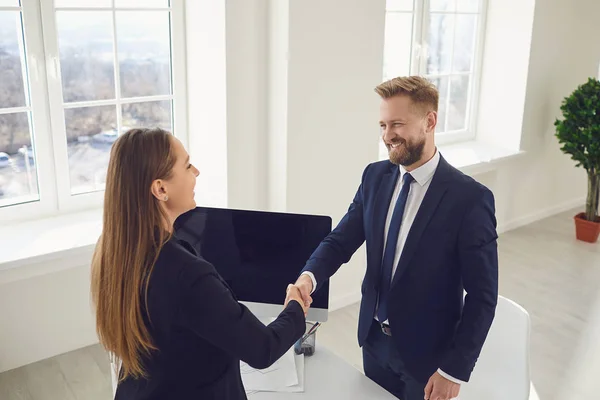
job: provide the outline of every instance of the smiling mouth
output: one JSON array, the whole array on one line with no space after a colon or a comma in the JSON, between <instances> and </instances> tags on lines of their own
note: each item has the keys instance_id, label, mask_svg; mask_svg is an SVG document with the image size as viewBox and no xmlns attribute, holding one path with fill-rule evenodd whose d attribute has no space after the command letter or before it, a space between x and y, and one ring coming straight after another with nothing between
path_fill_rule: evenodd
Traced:
<instances>
[{"instance_id":1,"label":"smiling mouth","mask_svg":"<svg viewBox=\"0 0 600 400\"><path fill-rule=\"evenodd\" d=\"M389 147L393 149L395 149L402 145L402 143L394 143L392 144L388 144Z\"/></svg>"}]
</instances>

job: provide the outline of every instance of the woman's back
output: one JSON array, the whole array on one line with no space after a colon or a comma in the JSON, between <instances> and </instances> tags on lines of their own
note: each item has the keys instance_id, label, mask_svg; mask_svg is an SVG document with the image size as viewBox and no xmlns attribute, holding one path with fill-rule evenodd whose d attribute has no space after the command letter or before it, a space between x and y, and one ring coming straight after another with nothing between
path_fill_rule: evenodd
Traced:
<instances>
[{"instance_id":1,"label":"woman's back","mask_svg":"<svg viewBox=\"0 0 600 400\"><path fill-rule=\"evenodd\" d=\"M224 281L220 277L213 266L195 255L193 248L185 242L173 237L163 248L154 267L148 286L148 308L150 320L146 318L145 322L158 350L143 359L149 379L138 379L128 378L119 384L116 399L163 399L168 398L187 399L246 399L240 375L239 364L240 359L257 368L265 368L281 357L305 331L304 311L297 302L290 302L280 317L272 324L266 327L244 306L238 303Z\"/></svg>"}]
</instances>

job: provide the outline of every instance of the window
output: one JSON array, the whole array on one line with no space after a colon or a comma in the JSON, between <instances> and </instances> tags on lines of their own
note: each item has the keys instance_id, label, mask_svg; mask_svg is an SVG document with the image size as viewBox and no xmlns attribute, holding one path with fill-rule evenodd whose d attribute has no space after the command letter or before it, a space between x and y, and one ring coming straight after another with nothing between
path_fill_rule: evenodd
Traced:
<instances>
[{"instance_id":1,"label":"window","mask_svg":"<svg viewBox=\"0 0 600 400\"><path fill-rule=\"evenodd\" d=\"M181 81L185 72L183 57L183 0L43 0L36 2L0 0L0 166L0 217L13 215L15 208L28 206L38 215L101 206L110 148L118 136L132 127L159 127L173 132L186 143L184 97Z\"/></svg>"},{"instance_id":2,"label":"window","mask_svg":"<svg viewBox=\"0 0 600 400\"><path fill-rule=\"evenodd\" d=\"M397 76L414 75L425 76L436 85L440 93L436 136L438 142L447 142L471 139L474 135L475 118L480 72L485 15L486 0L387 0L386 11L384 57L384 81Z\"/></svg>"},{"instance_id":3,"label":"window","mask_svg":"<svg viewBox=\"0 0 600 400\"><path fill-rule=\"evenodd\" d=\"M34 132L33 133L31 98L28 78L23 26L23 13L17 1L1 1L0 5L7 6L0 8L0 137L0 206L6 205L17 202L39 201L39 190L36 164L32 148Z\"/></svg>"}]
</instances>

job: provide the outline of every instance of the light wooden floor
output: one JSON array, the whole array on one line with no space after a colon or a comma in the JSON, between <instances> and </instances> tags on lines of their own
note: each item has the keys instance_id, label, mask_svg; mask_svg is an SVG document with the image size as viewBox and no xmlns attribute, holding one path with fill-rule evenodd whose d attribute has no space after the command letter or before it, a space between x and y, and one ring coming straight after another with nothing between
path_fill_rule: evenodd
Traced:
<instances>
[{"instance_id":1,"label":"light wooden floor","mask_svg":"<svg viewBox=\"0 0 600 400\"><path fill-rule=\"evenodd\" d=\"M531 350L532 378L541 400L598 399L595 381L600 375L600 244L593 245L577 242L574 238L572 212L567 212L502 235L499 242L500 252L500 293L525 307L531 315L532 327L532 346ZM111 398L110 378L107 358L99 346L92 346L0 374L0 400L107 400ZM357 304L330 314L330 320L318 332L317 344L327 347L361 371L362 361L356 338L358 308Z\"/></svg>"}]
</instances>

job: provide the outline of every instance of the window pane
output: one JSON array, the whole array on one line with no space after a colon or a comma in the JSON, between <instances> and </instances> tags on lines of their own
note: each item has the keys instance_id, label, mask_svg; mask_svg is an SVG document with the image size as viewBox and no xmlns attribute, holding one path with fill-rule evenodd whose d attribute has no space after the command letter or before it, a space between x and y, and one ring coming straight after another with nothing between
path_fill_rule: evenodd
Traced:
<instances>
[{"instance_id":1,"label":"window pane","mask_svg":"<svg viewBox=\"0 0 600 400\"><path fill-rule=\"evenodd\" d=\"M0 6L5 7L18 7L19 5L19 0L0 0Z\"/></svg>"},{"instance_id":2,"label":"window pane","mask_svg":"<svg viewBox=\"0 0 600 400\"><path fill-rule=\"evenodd\" d=\"M457 11L460 12L471 12L475 13L479 11L480 4L480 0L457 0Z\"/></svg>"},{"instance_id":3,"label":"window pane","mask_svg":"<svg viewBox=\"0 0 600 400\"><path fill-rule=\"evenodd\" d=\"M112 7L112 0L54 0L55 8L66 7L89 8L108 7Z\"/></svg>"},{"instance_id":4,"label":"window pane","mask_svg":"<svg viewBox=\"0 0 600 400\"><path fill-rule=\"evenodd\" d=\"M456 0L430 0L430 11L437 11L446 12L450 11L451 12L455 11L456 4Z\"/></svg>"},{"instance_id":5,"label":"window pane","mask_svg":"<svg viewBox=\"0 0 600 400\"><path fill-rule=\"evenodd\" d=\"M23 47L21 21L21 13L17 11L0 11L0 108L19 107L26 106L26 101L23 77Z\"/></svg>"},{"instance_id":6,"label":"window pane","mask_svg":"<svg viewBox=\"0 0 600 400\"><path fill-rule=\"evenodd\" d=\"M27 201L39 200L36 166L29 121L29 112L9 114L0 114L0 207Z\"/></svg>"},{"instance_id":7,"label":"window pane","mask_svg":"<svg viewBox=\"0 0 600 400\"><path fill-rule=\"evenodd\" d=\"M115 6L119 8L158 8L169 7L169 0L115 0Z\"/></svg>"},{"instance_id":8,"label":"window pane","mask_svg":"<svg viewBox=\"0 0 600 400\"><path fill-rule=\"evenodd\" d=\"M122 117L123 121L122 125L124 131L134 127L141 127L146 128L159 127L172 133L171 101L157 101L155 102L151 102L127 104L123 105L122 112Z\"/></svg>"},{"instance_id":9,"label":"window pane","mask_svg":"<svg viewBox=\"0 0 600 400\"><path fill-rule=\"evenodd\" d=\"M436 129L437 133L445 132L447 130L445 125L446 115L446 108L448 95L449 85L449 77L441 77L439 78L430 79L433 83L438 89L439 93L438 114L438 119Z\"/></svg>"},{"instance_id":10,"label":"window pane","mask_svg":"<svg viewBox=\"0 0 600 400\"><path fill-rule=\"evenodd\" d=\"M468 74L464 76L452 76L450 84L450 100L448 114L448 131L463 130L467 128L466 122L468 99L470 91L469 88L470 78Z\"/></svg>"},{"instance_id":11,"label":"window pane","mask_svg":"<svg viewBox=\"0 0 600 400\"><path fill-rule=\"evenodd\" d=\"M111 99L115 98L113 34L112 13L103 11L57 11L57 23L63 91L63 97L65 102Z\"/></svg>"},{"instance_id":12,"label":"window pane","mask_svg":"<svg viewBox=\"0 0 600 400\"><path fill-rule=\"evenodd\" d=\"M399 76L404 76L409 75L411 62L412 24L413 18L412 13L387 13L385 25L384 64L384 80Z\"/></svg>"},{"instance_id":13,"label":"window pane","mask_svg":"<svg viewBox=\"0 0 600 400\"><path fill-rule=\"evenodd\" d=\"M162 95L171 94L170 45L169 12L156 11L136 12L123 11L117 13L117 33L121 86L122 97L135 97L153 95Z\"/></svg>"},{"instance_id":14,"label":"window pane","mask_svg":"<svg viewBox=\"0 0 600 400\"><path fill-rule=\"evenodd\" d=\"M412 11L413 9L413 5L414 1L412 0L387 0L386 5L386 10L389 11Z\"/></svg>"},{"instance_id":15,"label":"window pane","mask_svg":"<svg viewBox=\"0 0 600 400\"><path fill-rule=\"evenodd\" d=\"M456 15L456 32L454 42L453 72L471 72L474 56L474 52L476 36L477 15Z\"/></svg>"},{"instance_id":16,"label":"window pane","mask_svg":"<svg viewBox=\"0 0 600 400\"><path fill-rule=\"evenodd\" d=\"M76 194L98 190L102 190L104 186L107 166L111 147L117 137L116 106L97 106L93 107L65 109L65 117L67 137L68 157L70 171L71 193Z\"/></svg>"},{"instance_id":17,"label":"window pane","mask_svg":"<svg viewBox=\"0 0 600 400\"><path fill-rule=\"evenodd\" d=\"M454 24L455 16L451 14L441 14L431 13L430 20L427 57L427 74L436 74L449 73L451 69L452 59L452 46L454 31Z\"/></svg>"}]
</instances>

